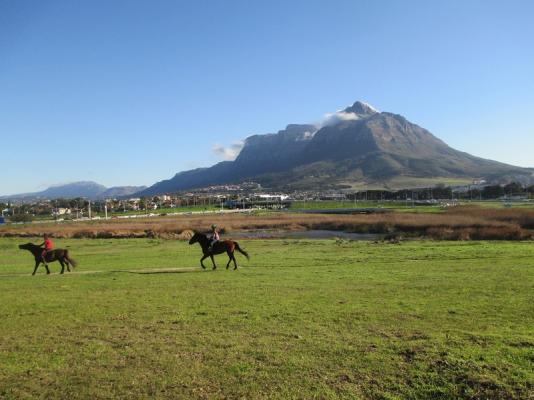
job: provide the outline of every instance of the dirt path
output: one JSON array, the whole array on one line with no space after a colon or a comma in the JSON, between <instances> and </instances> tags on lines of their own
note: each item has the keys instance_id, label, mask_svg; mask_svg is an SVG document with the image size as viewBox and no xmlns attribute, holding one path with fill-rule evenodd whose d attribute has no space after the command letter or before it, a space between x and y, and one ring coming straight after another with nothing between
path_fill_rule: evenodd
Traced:
<instances>
[{"instance_id":1,"label":"dirt path","mask_svg":"<svg viewBox=\"0 0 534 400\"><path fill-rule=\"evenodd\" d=\"M116 270L118 269L108 270L95 270L81 271L65 272L64 275L81 275L121 273L144 274L151 274L174 273L181 273L204 272L211 271L211 269L204 270L198 267L193 268L154 268L132 269ZM41 275L47 275L43 272L39 273L39 272L34 276L31 275L31 271L27 273L14 273L0 274L0 278L7 277L17 277L26 276L35 278ZM49 276L62 275L58 272L53 272L49 274Z\"/></svg>"}]
</instances>

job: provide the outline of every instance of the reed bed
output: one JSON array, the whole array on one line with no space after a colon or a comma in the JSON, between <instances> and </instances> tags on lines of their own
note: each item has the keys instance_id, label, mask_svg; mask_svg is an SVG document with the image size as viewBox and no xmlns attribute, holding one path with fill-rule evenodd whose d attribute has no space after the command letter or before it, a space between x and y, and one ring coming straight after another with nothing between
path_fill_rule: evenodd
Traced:
<instances>
[{"instance_id":1,"label":"reed bed","mask_svg":"<svg viewBox=\"0 0 534 400\"><path fill-rule=\"evenodd\" d=\"M228 238L234 232L252 232L260 230L294 231L313 230L330 230L361 233L372 233L451 240L534 240L534 210L494 209L485 209L474 207L456 207L441 213L394 213L363 215L339 215L284 213L244 214L221 214L172 216L165 216L132 220L118 219L82 222L68 222L44 224L11 225L0 228L0 237L34 237L47 233L54 237L65 238L154 238L188 240L193 231L208 231L210 224L216 224Z\"/></svg>"}]
</instances>

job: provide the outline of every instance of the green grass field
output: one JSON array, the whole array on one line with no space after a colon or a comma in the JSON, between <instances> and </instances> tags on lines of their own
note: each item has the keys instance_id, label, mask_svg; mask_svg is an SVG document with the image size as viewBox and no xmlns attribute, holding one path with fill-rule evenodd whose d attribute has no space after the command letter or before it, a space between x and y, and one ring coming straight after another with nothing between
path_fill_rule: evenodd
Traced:
<instances>
[{"instance_id":1,"label":"green grass field","mask_svg":"<svg viewBox=\"0 0 534 400\"><path fill-rule=\"evenodd\" d=\"M220 210L221 207L218 205L211 205L205 204L207 205L184 206L174 207L160 208L153 210L145 210L129 211L123 212L119 210L115 212L109 214L109 216L139 215L154 214L179 213L196 212L215 211ZM104 213L100 212L97 214L104 217Z\"/></svg>"},{"instance_id":2,"label":"green grass field","mask_svg":"<svg viewBox=\"0 0 534 400\"><path fill-rule=\"evenodd\" d=\"M123 211L119 209L114 211L109 211L108 216L109 218L125 216L145 216L149 214L160 214L183 213L216 211L220 210L220 205L210 205L206 204L206 205L185 206L160 208L150 210L131 210ZM97 216L103 218L105 217L105 211L92 210L92 218ZM41 216L35 219L50 220L54 220L52 216ZM70 215L66 218L71 219L75 218L75 215Z\"/></svg>"},{"instance_id":3,"label":"green grass field","mask_svg":"<svg viewBox=\"0 0 534 400\"><path fill-rule=\"evenodd\" d=\"M25 239L0 239L0 399L135 399L226 398L327 399L532 398L534 394L534 248L533 242L452 242L412 241L394 244L332 240L244 240L239 243L253 256L249 262L239 255L240 271L225 271L225 256L218 256L218 271L199 269L200 249L185 242L143 239L101 240L56 240L56 247L68 247L79 265L74 273L59 275L59 264L51 264L52 275L46 277L43 268L32 278L32 257L15 246Z\"/></svg>"},{"instance_id":4,"label":"green grass field","mask_svg":"<svg viewBox=\"0 0 534 400\"><path fill-rule=\"evenodd\" d=\"M410 201L334 201L325 200L327 201L297 201L292 203L290 209L293 210L314 210L348 208L382 208L397 212L418 213L439 213L444 212L450 207L445 207L440 204L417 204L413 205ZM494 209L530 209L534 208L534 201L520 201L514 202L492 201L480 201L474 200L472 201L455 201L455 204L462 206L471 206Z\"/></svg>"},{"instance_id":5,"label":"green grass field","mask_svg":"<svg viewBox=\"0 0 534 400\"><path fill-rule=\"evenodd\" d=\"M432 205L417 205L413 206L411 202L401 201L330 201L302 201L292 202L290 209L293 210L316 210L349 208L382 208L397 212L428 213L437 213L442 212L446 209L438 204Z\"/></svg>"}]
</instances>

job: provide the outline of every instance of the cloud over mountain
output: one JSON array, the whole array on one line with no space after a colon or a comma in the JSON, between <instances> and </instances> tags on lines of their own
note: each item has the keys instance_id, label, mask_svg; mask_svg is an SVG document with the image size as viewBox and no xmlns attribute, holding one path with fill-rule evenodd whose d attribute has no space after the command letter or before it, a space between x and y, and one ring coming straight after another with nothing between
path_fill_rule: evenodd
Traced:
<instances>
[{"instance_id":1,"label":"cloud over mountain","mask_svg":"<svg viewBox=\"0 0 534 400\"><path fill-rule=\"evenodd\" d=\"M244 145L244 141L236 141L229 146L225 147L219 144L214 144L212 147L212 152L227 161L233 161L239 154Z\"/></svg>"},{"instance_id":2,"label":"cloud over mountain","mask_svg":"<svg viewBox=\"0 0 534 400\"><path fill-rule=\"evenodd\" d=\"M458 178L468 182L477 177L493 183L515 181L526 183L534 182L534 170L480 158L452 148L428 131L397 114L379 111L365 103L358 101L345 109L329 114L318 124L290 124L276 133L249 136L244 142L234 143L228 147L217 145L212 150L226 160L212 167L180 172L170 179L157 183L138 195L148 195L229 183L237 183L252 179L270 189L290 189L323 190L329 188L348 188L372 185L398 188L399 182L412 182L420 180L445 183Z\"/></svg>"}]
</instances>

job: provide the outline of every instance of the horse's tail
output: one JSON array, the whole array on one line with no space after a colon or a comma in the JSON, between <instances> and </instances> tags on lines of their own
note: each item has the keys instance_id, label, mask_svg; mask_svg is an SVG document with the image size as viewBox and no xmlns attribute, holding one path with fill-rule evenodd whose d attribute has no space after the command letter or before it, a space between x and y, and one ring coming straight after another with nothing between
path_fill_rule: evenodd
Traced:
<instances>
[{"instance_id":1,"label":"horse's tail","mask_svg":"<svg viewBox=\"0 0 534 400\"><path fill-rule=\"evenodd\" d=\"M69 255L68 250L65 250L65 259L74 267L78 266L77 265L77 262L73 259L69 257Z\"/></svg>"},{"instance_id":2,"label":"horse's tail","mask_svg":"<svg viewBox=\"0 0 534 400\"><path fill-rule=\"evenodd\" d=\"M250 259L249 255L245 250L241 249L238 243L237 242L233 242L235 243L235 249L237 250L244 255L247 259L248 260Z\"/></svg>"}]
</instances>

